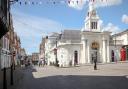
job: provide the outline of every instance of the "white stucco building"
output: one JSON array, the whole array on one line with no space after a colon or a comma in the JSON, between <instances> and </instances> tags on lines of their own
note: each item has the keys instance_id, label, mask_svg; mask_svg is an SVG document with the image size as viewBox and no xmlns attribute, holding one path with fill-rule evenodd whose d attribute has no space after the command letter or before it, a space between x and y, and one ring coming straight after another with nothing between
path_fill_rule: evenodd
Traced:
<instances>
[{"instance_id":1,"label":"white stucco building","mask_svg":"<svg viewBox=\"0 0 128 89\"><path fill-rule=\"evenodd\" d=\"M92 56L94 56L96 52L97 54L97 61L100 63L106 63L111 62L111 51L114 50L115 50L114 40L115 38L113 37L117 37L118 40L115 41L119 42L123 42L121 44L115 45L119 47L116 50L118 53L119 56L119 51L122 45L127 45L128 43L128 31L126 34L127 37L126 38L124 34L123 36L115 35L111 36L111 32L107 31L103 31L101 24L99 23L100 19L95 8L94 7L93 2L90 2L89 4L89 8L88 13L86 17L84 22L85 24L82 30L64 30L61 34L57 33L53 33L50 35L49 36L46 43L45 44L45 55L48 61L48 65L51 63L55 64L57 60L59 65L60 66L64 67L77 65L82 64L91 63L92 61ZM125 40L121 40L125 38Z\"/></svg>"}]
</instances>

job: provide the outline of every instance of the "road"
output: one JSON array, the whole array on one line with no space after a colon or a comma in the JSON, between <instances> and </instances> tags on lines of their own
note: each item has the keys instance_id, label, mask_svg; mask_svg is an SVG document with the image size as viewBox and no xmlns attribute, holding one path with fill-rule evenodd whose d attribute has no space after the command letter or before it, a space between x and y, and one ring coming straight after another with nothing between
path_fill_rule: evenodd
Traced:
<instances>
[{"instance_id":1,"label":"road","mask_svg":"<svg viewBox=\"0 0 128 89\"><path fill-rule=\"evenodd\" d=\"M112 64L108 64L98 65L98 70L93 70L93 65L83 66L79 67L63 68L57 68L52 66L38 67L31 67L24 70L23 69L24 77L19 83L12 88L19 89L128 89L128 63L114 63Z\"/></svg>"}]
</instances>

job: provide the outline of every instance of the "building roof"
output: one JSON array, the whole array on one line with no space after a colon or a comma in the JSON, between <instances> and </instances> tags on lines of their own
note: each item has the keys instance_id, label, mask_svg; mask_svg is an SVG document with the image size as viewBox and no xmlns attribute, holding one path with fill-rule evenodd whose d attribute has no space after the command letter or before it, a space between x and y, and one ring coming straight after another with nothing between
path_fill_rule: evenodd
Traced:
<instances>
[{"instance_id":1,"label":"building roof","mask_svg":"<svg viewBox=\"0 0 128 89\"><path fill-rule=\"evenodd\" d=\"M128 29L125 30L119 33L112 35L112 37L117 36L118 36L128 33Z\"/></svg>"},{"instance_id":2,"label":"building roof","mask_svg":"<svg viewBox=\"0 0 128 89\"><path fill-rule=\"evenodd\" d=\"M56 37L60 34L56 32L52 32L49 36L50 37Z\"/></svg>"},{"instance_id":3,"label":"building roof","mask_svg":"<svg viewBox=\"0 0 128 89\"><path fill-rule=\"evenodd\" d=\"M79 43L81 39L81 34L80 36L81 31L79 30L65 30L62 32L61 41L63 41L64 42L68 40L72 40L70 41L74 43Z\"/></svg>"},{"instance_id":4,"label":"building roof","mask_svg":"<svg viewBox=\"0 0 128 89\"><path fill-rule=\"evenodd\" d=\"M39 55L39 53L35 53L37 52L33 53L31 54L33 55Z\"/></svg>"}]
</instances>

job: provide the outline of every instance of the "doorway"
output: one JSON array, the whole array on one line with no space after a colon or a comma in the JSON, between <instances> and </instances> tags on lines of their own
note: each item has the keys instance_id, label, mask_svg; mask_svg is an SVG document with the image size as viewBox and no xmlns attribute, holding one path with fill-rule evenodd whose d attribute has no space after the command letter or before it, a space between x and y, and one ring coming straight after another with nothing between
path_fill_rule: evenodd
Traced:
<instances>
[{"instance_id":1,"label":"doorway","mask_svg":"<svg viewBox=\"0 0 128 89\"><path fill-rule=\"evenodd\" d=\"M78 51L74 51L74 65L78 65Z\"/></svg>"},{"instance_id":2,"label":"doorway","mask_svg":"<svg viewBox=\"0 0 128 89\"><path fill-rule=\"evenodd\" d=\"M91 51L91 61L89 62L93 63L93 57L96 57L97 58L97 62L100 62L99 53L99 43L95 41L93 41L91 45L92 50Z\"/></svg>"}]
</instances>

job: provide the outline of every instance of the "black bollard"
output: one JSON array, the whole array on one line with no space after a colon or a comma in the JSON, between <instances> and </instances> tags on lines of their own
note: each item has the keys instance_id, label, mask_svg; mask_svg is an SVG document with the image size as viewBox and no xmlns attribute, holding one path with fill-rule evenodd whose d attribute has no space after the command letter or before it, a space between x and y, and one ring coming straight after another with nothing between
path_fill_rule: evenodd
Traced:
<instances>
[{"instance_id":1,"label":"black bollard","mask_svg":"<svg viewBox=\"0 0 128 89\"><path fill-rule=\"evenodd\" d=\"M97 70L97 64L98 63L94 62L94 70Z\"/></svg>"},{"instance_id":2,"label":"black bollard","mask_svg":"<svg viewBox=\"0 0 128 89\"><path fill-rule=\"evenodd\" d=\"M10 78L10 85L13 85L13 63L11 66Z\"/></svg>"},{"instance_id":3,"label":"black bollard","mask_svg":"<svg viewBox=\"0 0 128 89\"><path fill-rule=\"evenodd\" d=\"M3 71L3 89L7 89L7 85L6 72L6 68L4 68Z\"/></svg>"},{"instance_id":4,"label":"black bollard","mask_svg":"<svg viewBox=\"0 0 128 89\"><path fill-rule=\"evenodd\" d=\"M97 52L95 53L94 64L94 70L97 70Z\"/></svg>"}]
</instances>

